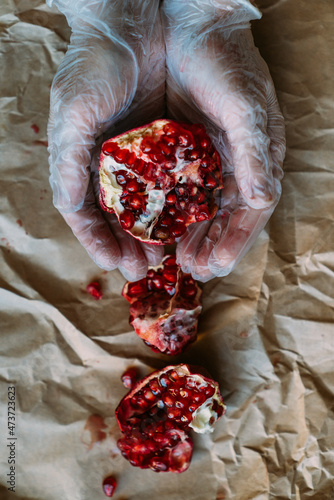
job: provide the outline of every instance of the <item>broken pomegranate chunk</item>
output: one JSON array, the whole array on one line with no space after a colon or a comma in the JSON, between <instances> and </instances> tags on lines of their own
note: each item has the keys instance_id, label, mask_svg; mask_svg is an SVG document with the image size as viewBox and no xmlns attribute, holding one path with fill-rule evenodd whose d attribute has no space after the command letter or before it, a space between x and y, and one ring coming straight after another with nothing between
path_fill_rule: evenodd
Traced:
<instances>
[{"instance_id":1,"label":"broken pomegranate chunk","mask_svg":"<svg viewBox=\"0 0 334 500\"><path fill-rule=\"evenodd\" d=\"M124 435L117 444L122 454L132 465L142 468L149 468L157 472L182 472L188 469L191 460L193 444L189 434L191 429L199 433L212 432L214 424L225 412L225 406L219 390L218 383L201 373L202 369L182 364L174 366L169 366L162 370L154 372L137 383L133 389L123 398L116 410L116 416L120 429Z\"/></svg>"},{"instance_id":2,"label":"broken pomegranate chunk","mask_svg":"<svg viewBox=\"0 0 334 500\"><path fill-rule=\"evenodd\" d=\"M218 209L214 198L217 191L222 188L222 175L219 154L214 148L204 126L179 123L162 118L144 126L126 132L105 142L102 147L99 170L100 176L100 202L103 209L111 213L115 213L123 229L142 241L155 244L171 244L184 233L189 224L213 218Z\"/></svg>"},{"instance_id":3,"label":"broken pomegranate chunk","mask_svg":"<svg viewBox=\"0 0 334 500\"><path fill-rule=\"evenodd\" d=\"M130 310L130 322L136 333L152 350L171 355L178 355L196 339L198 318L202 310L201 301L202 291L190 274L185 274L176 263L175 255L168 255L163 260L161 266L149 268L146 278L140 280L136 282L126 282L122 294L131 305Z\"/></svg>"}]
</instances>

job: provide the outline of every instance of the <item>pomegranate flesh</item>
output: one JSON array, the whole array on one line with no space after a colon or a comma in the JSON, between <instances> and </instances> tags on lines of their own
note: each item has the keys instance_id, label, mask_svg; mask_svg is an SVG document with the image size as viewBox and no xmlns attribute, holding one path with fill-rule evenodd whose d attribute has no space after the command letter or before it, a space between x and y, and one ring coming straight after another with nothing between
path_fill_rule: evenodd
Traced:
<instances>
[{"instance_id":1,"label":"pomegranate flesh","mask_svg":"<svg viewBox=\"0 0 334 500\"><path fill-rule=\"evenodd\" d=\"M216 191L222 188L222 174L219 154L214 148L204 126L180 123L165 119L161 119L144 126L126 132L105 142L102 147L99 169L100 177L100 203L103 209L111 213L115 213L123 229L142 241L155 244L171 244L184 233L189 224L213 218L218 208L214 199Z\"/></svg>"},{"instance_id":2,"label":"pomegranate flesh","mask_svg":"<svg viewBox=\"0 0 334 500\"><path fill-rule=\"evenodd\" d=\"M146 277L136 282L129 282L125 284L122 294L130 304L130 322L136 333L153 351L171 355L178 355L196 339L198 318L202 310L201 301L202 291L190 274L185 274L176 263L175 255L167 255L160 266L150 268Z\"/></svg>"},{"instance_id":3,"label":"pomegranate flesh","mask_svg":"<svg viewBox=\"0 0 334 500\"><path fill-rule=\"evenodd\" d=\"M182 364L174 366L169 366L159 371L154 372L137 383L131 391L122 400L116 410L116 416L120 429L124 435L117 444L123 456L133 465L144 469L149 468L157 472L182 472L188 469L192 456L193 444L189 434L191 429L199 433L212 432L214 424L225 413L225 407L219 389L218 383L201 373L202 369Z\"/></svg>"}]
</instances>

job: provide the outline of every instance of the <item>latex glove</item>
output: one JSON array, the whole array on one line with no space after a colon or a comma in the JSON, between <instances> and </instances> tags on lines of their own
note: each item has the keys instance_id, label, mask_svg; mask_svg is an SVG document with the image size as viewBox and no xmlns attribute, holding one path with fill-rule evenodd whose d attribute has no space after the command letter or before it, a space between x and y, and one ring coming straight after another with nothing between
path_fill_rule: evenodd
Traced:
<instances>
[{"instance_id":1,"label":"latex glove","mask_svg":"<svg viewBox=\"0 0 334 500\"><path fill-rule=\"evenodd\" d=\"M71 43L54 79L51 91L50 119L48 129L49 144L50 182L54 195L54 203L81 243L99 267L109 270L118 267L127 279L134 281L145 276L148 264L157 265L161 260L164 248L140 243L122 230L115 217L102 211L97 200L98 190L98 156L103 140L135 126L162 116L164 111L165 65L163 37L158 4L155 0L77 0L71 1L55 0L54 4L65 14L72 29Z\"/></svg>"},{"instance_id":2,"label":"latex glove","mask_svg":"<svg viewBox=\"0 0 334 500\"><path fill-rule=\"evenodd\" d=\"M282 167L285 151L284 125L268 68L255 47L248 21L261 17L259 11L247 0L165 0L163 6L166 31L167 63L167 102L169 114L177 119L184 119L205 124L221 156L224 182L220 204L221 208L213 221L207 221L191 225L177 246L177 259L184 271L192 273L197 280L206 281L214 277L227 275L241 259L263 229L280 197L281 189Z\"/></svg>"}]
</instances>

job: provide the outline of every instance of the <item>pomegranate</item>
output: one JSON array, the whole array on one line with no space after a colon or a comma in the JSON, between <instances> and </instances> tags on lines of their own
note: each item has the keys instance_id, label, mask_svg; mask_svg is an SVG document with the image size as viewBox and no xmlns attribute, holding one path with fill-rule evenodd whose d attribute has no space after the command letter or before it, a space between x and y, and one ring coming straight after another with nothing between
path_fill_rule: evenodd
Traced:
<instances>
[{"instance_id":1,"label":"pomegranate","mask_svg":"<svg viewBox=\"0 0 334 500\"><path fill-rule=\"evenodd\" d=\"M189 224L213 218L218 209L214 199L216 191L222 188L222 176L219 153L215 150L203 125L179 123L166 119L160 119L149 124L126 132L105 142L102 147L99 170L100 176L100 203L103 209L116 215L123 229L142 241L154 244L171 244L184 233Z\"/></svg>"},{"instance_id":2,"label":"pomegranate","mask_svg":"<svg viewBox=\"0 0 334 500\"><path fill-rule=\"evenodd\" d=\"M225 407L219 389L218 383L202 373L202 369L182 364L174 366L168 366L162 370L154 372L137 383L131 391L122 400L116 410L116 417L120 428L124 435L117 444L122 454L132 465L142 468L149 468L157 472L184 472L189 466L192 455L193 444L189 434L191 429L199 433L212 432L214 424L225 413Z\"/></svg>"},{"instance_id":3,"label":"pomegranate","mask_svg":"<svg viewBox=\"0 0 334 500\"><path fill-rule=\"evenodd\" d=\"M130 323L134 328L136 333L153 351L171 355L176 355L184 351L196 338L198 317L202 309L201 302L202 291L190 274L184 274L177 264L174 255L166 255L160 266L150 268L145 278L135 282L129 282L125 284L122 294L131 305L130 310Z\"/></svg>"},{"instance_id":4,"label":"pomegranate","mask_svg":"<svg viewBox=\"0 0 334 500\"><path fill-rule=\"evenodd\" d=\"M129 368L122 374L121 379L123 383L123 384L127 389L131 389L134 385L138 377L138 375L137 370L133 367L131 368Z\"/></svg>"},{"instance_id":5,"label":"pomegranate","mask_svg":"<svg viewBox=\"0 0 334 500\"><path fill-rule=\"evenodd\" d=\"M100 284L97 282L91 282L91 283L87 285L86 290L95 300L100 300L102 297L103 296Z\"/></svg>"},{"instance_id":6,"label":"pomegranate","mask_svg":"<svg viewBox=\"0 0 334 500\"><path fill-rule=\"evenodd\" d=\"M114 477L110 476L106 478L105 478L103 482L103 490L106 496L108 497L112 497L114 494L117 484L116 480Z\"/></svg>"}]
</instances>

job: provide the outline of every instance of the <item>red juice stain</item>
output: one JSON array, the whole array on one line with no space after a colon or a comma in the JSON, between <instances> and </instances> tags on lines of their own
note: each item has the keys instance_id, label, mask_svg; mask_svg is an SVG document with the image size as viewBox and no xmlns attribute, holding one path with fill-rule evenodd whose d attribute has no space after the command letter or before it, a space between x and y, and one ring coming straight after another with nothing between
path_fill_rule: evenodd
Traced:
<instances>
[{"instance_id":1,"label":"red juice stain","mask_svg":"<svg viewBox=\"0 0 334 500\"><path fill-rule=\"evenodd\" d=\"M103 480L103 490L106 496L108 497L112 497L116 489L117 483L115 479L111 476L108 477Z\"/></svg>"},{"instance_id":2,"label":"red juice stain","mask_svg":"<svg viewBox=\"0 0 334 500\"><path fill-rule=\"evenodd\" d=\"M90 440L89 449L91 449L96 442L100 442L106 439L107 435L103 429L108 428L103 419L100 415L94 414L89 416L87 420L85 425L84 430L90 432Z\"/></svg>"},{"instance_id":3,"label":"red juice stain","mask_svg":"<svg viewBox=\"0 0 334 500\"><path fill-rule=\"evenodd\" d=\"M33 141L33 145L42 146L48 147L48 141L36 140L37 141Z\"/></svg>"},{"instance_id":4,"label":"red juice stain","mask_svg":"<svg viewBox=\"0 0 334 500\"><path fill-rule=\"evenodd\" d=\"M17 219L16 222L21 228L23 224L22 223L21 219Z\"/></svg>"},{"instance_id":5,"label":"red juice stain","mask_svg":"<svg viewBox=\"0 0 334 500\"><path fill-rule=\"evenodd\" d=\"M91 282L91 283L87 285L86 290L94 299L99 300L101 299L103 295L100 284L97 282Z\"/></svg>"},{"instance_id":6,"label":"red juice stain","mask_svg":"<svg viewBox=\"0 0 334 500\"><path fill-rule=\"evenodd\" d=\"M33 131L37 134L38 134L40 129L39 128L36 124L32 124L31 127Z\"/></svg>"}]
</instances>

